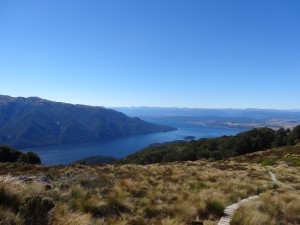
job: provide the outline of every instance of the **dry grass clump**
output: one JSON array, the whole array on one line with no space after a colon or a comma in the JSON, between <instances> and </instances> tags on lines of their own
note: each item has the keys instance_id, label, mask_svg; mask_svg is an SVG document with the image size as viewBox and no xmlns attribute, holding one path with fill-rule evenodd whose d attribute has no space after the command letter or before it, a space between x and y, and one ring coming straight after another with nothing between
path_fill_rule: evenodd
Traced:
<instances>
[{"instance_id":1,"label":"dry grass clump","mask_svg":"<svg viewBox=\"0 0 300 225\"><path fill-rule=\"evenodd\" d=\"M290 191L291 192L283 193L269 192L261 195L261 198L250 203L246 204L238 209L234 216L232 221L232 225L241 225L245 224L252 225L262 224L279 225L283 224L287 225L291 225L300 224L300 192Z\"/></svg>"},{"instance_id":2,"label":"dry grass clump","mask_svg":"<svg viewBox=\"0 0 300 225\"><path fill-rule=\"evenodd\" d=\"M0 199L1 205L12 208L14 210L18 210L19 205L21 205L24 201L27 195L29 195L29 191L30 189L22 182L10 176L0 176Z\"/></svg>"},{"instance_id":3,"label":"dry grass clump","mask_svg":"<svg viewBox=\"0 0 300 225\"><path fill-rule=\"evenodd\" d=\"M15 213L11 210L6 208L0 207L0 222L1 220L0 224L3 225L9 225L16 224L15 219L16 221L16 217Z\"/></svg>"},{"instance_id":4,"label":"dry grass clump","mask_svg":"<svg viewBox=\"0 0 300 225\"><path fill-rule=\"evenodd\" d=\"M88 214L80 212L69 212L65 213L57 213L54 220L53 225L93 225L90 214Z\"/></svg>"}]
</instances>

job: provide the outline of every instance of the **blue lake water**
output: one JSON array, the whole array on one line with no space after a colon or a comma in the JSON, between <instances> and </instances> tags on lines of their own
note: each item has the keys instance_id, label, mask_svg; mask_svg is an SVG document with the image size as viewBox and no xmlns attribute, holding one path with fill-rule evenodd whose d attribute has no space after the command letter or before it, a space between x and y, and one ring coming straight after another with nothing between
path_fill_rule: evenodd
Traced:
<instances>
[{"instance_id":1,"label":"blue lake water","mask_svg":"<svg viewBox=\"0 0 300 225\"><path fill-rule=\"evenodd\" d=\"M227 128L208 126L197 124L192 124L181 121L177 121L169 119L159 118L143 118L147 121L165 125L169 125L178 128L178 130L167 132L154 133L124 137L103 142L94 142L70 144L57 145L33 148L23 150L27 151L30 150L36 152L41 157L43 165L69 164L77 160L93 156L113 156L119 158L124 157L150 145L150 144L167 142L177 140L182 140L187 136L195 136L197 139L205 137L216 137L224 135L232 135L246 130L247 129L233 128Z\"/></svg>"}]
</instances>

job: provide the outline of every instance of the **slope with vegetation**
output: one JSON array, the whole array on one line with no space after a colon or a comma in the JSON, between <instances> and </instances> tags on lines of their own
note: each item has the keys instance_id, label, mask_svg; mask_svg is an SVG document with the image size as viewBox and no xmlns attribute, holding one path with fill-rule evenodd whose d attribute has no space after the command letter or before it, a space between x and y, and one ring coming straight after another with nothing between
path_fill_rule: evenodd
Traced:
<instances>
[{"instance_id":1,"label":"slope with vegetation","mask_svg":"<svg viewBox=\"0 0 300 225\"><path fill-rule=\"evenodd\" d=\"M89 141L99 141L128 135L132 135L155 132L174 130L175 128L148 123L138 118L131 118L122 113L100 107L96 107L81 105L77 105L55 102L35 97L25 98L20 97L16 98L0 95L0 144L7 144L19 148L47 145Z\"/></svg>"},{"instance_id":2,"label":"slope with vegetation","mask_svg":"<svg viewBox=\"0 0 300 225\"><path fill-rule=\"evenodd\" d=\"M39 224L54 225L102 225L106 224L123 225L144 225L183 225L196 224L195 221L202 221L206 225L216 225L226 206L252 195L260 194L262 198L252 203L244 206L235 213L233 221L235 225L256 225L261 224L284 225L292 225L299 224L300 206L299 207L300 174L298 161L300 157L300 145L281 147L215 162L201 161L191 161L143 165L129 164L119 165L85 166L79 165L43 167L45 166L14 163L0 163L0 223L7 225L35 225ZM280 184L276 184L272 181L266 168L276 174Z\"/></svg>"},{"instance_id":3,"label":"slope with vegetation","mask_svg":"<svg viewBox=\"0 0 300 225\"><path fill-rule=\"evenodd\" d=\"M261 194L259 199L248 203L240 207L235 213L231 222L232 225L239 225L246 224L253 225L257 224L280 225L284 224L287 225L300 225L300 145L299 145L281 148L277 148L257 153L249 154L232 159L231 162L238 162L251 164L256 163L266 168L266 170L271 171L273 183L273 190L269 190Z\"/></svg>"},{"instance_id":4,"label":"slope with vegetation","mask_svg":"<svg viewBox=\"0 0 300 225\"><path fill-rule=\"evenodd\" d=\"M225 159L236 156L277 147L295 145L300 139L300 126L296 126L292 131L288 129L286 130L282 129L282 128L276 131L269 128L258 128L232 136L225 136L217 138L205 138L195 141L175 143L145 149L135 153L119 161L121 163L130 163L145 164L165 162L184 161L190 160L193 161L201 159L212 160L218 160Z\"/></svg>"}]
</instances>

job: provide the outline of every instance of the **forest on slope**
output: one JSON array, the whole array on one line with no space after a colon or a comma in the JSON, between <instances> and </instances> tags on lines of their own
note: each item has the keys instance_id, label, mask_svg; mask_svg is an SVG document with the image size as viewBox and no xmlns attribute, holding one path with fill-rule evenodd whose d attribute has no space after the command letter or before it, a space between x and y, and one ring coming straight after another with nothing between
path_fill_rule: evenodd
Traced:
<instances>
[{"instance_id":1,"label":"forest on slope","mask_svg":"<svg viewBox=\"0 0 300 225\"><path fill-rule=\"evenodd\" d=\"M175 143L167 144L156 147L150 147L137 152L124 158L119 161L121 163L129 163L146 164L166 162L185 161L193 161L201 159L216 160L226 159L232 157L245 154L268 149L275 147L294 145L300 140L300 125L291 130L289 129L286 130L282 128L276 131L269 128L256 128L249 131L243 132L233 136L224 136L216 138L204 138L187 142L184 141Z\"/></svg>"}]
</instances>

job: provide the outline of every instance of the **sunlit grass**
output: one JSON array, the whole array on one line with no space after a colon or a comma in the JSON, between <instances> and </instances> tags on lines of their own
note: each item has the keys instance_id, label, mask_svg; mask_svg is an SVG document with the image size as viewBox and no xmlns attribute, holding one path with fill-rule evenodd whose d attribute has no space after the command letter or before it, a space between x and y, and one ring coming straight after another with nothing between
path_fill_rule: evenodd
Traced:
<instances>
[{"instance_id":1,"label":"sunlit grass","mask_svg":"<svg viewBox=\"0 0 300 225\"><path fill-rule=\"evenodd\" d=\"M53 219L53 225L80 224L129 224L134 225L153 224L157 225L180 224L188 224L193 221L204 221L204 225L211 225L216 224L223 213L225 207L251 195L261 194L261 198L240 208L234 217L234 224L238 225L247 224L260 224L256 221L268 221L264 224L280 224L273 220L279 216L287 224L299 224L299 202L300 178L299 167L285 160L274 159L276 164L262 165L259 152L256 156L249 156L218 162L210 162L202 161L145 165L112 165L88 167L79 165L72 166L40 167L35 166L24 169L24 165L12 164L1 164L0 188L1 208L0 220L4 221L4 217L8 218L4 224L22 224L22 215L18 215L18 208L23 205L26 197L38 194L53 199L55 203ZM267 169L275 173L279 181L276 188L271 180ZM16 173L23 176L34 175L32 180L24 180L17 178ZM246 157L252 158L247 163ZM14 176L6 175L10 173L16 174Z\"/></svg>"}]
</instances>

